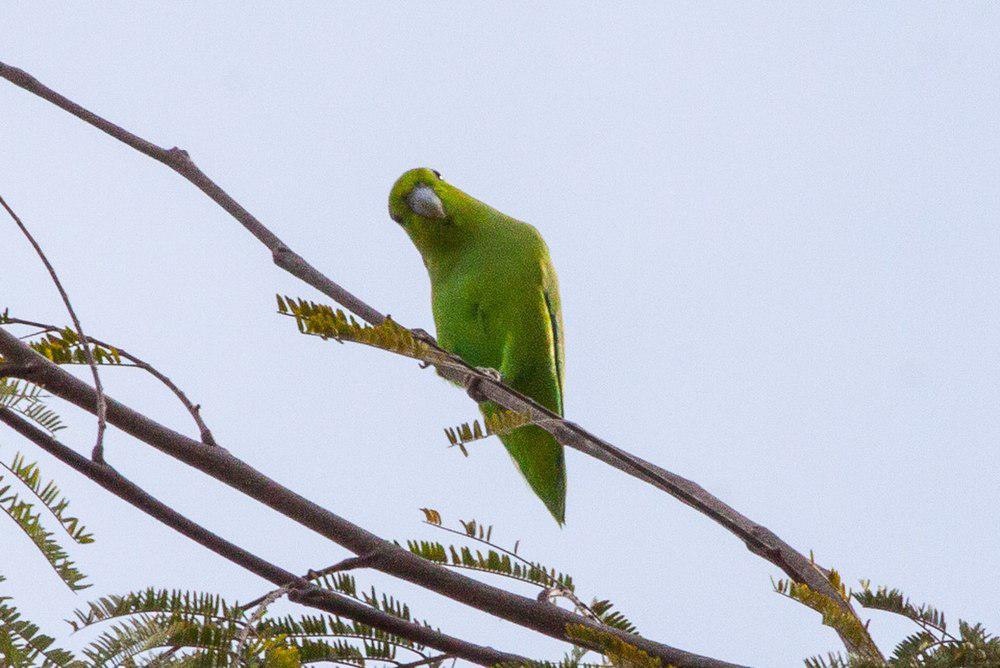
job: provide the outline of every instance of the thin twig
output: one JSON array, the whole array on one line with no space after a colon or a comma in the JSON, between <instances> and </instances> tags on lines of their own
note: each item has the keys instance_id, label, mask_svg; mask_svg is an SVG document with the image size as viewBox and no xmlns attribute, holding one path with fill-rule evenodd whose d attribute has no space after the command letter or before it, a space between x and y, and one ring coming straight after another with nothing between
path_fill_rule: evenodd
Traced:
<instances>
[{"instance_id":1,"label":"thin twig","mask_svg":"<svg viewBox=\"0 0 1000 668\"><path fill-rule=\"evenodd\" d=\"M604 627L570 611L504 590L444 568L378 536L284 487L222 448L209 448L108 397L109 423L161 451L205 473L359 555L384 550L388 556L374 564L377 569L498 617L566 642L566 625L579 624L614 634L629 644L680 668L734 668L735 664L696 654L616 629ZM0 367L0 375L12 375L11 369L29 370L30 376L25 379L44 386L48 392L90 412L94 412L95 392L91 386L45 358L4 328L0 326L0 353L7 362ZM312 590L289 597L298 602L308 602ZM271 581L280 586L289 581Z\"/></svg>"},{"instance_id":2,"label":"thin twig","mask_svg":"<svg viewBox=\"0 0 1000 668\"><path fill-rule=\"evenodd\" d=\"M89 339L94 345L115 351L122 358L133 363L129 365L115 365L119 366L128 366L144 370L158 380L173 393L192 417L199 431L202 442L207 445L216 446L217 444L211 431L201 416L200 404L193 404L183 391L167 376L147 362L117 346L92 337ZM63 328L51 324L43 323L5 315L2 319L3 324L16 324L39 328L39 331L26 338L30 338L41 334L62 331ZM19 337L23 340L27 337Z\"/></svg>"},{"instance_id":3,"label":"thin twig","mask_svg":"<svg viewBox=\"0 0 1000 668\"><path fill-rule=\"evenodd\" d=\"M425 520L423 523L440 530L475 541L488 546L520 562L527 567L535 569L542 574L550 586L544 587L537 598L541 601L550 601L554 598L562 597L570 601L579 612L603 624L600 617L571 590L567 588L538 564L532 562L513 551L473 534L448 527Z\"/></svg>"},{"instance_id":4,"label":"thin twig","mask_svg":"<svg viewBox=\"0 0 1000 668\"><path fill-rule=\"evenodd\" d=\"M330 566L317 571L309 570L301 579L307 581L313 581L327 575L337 572L361 568L372 564L375 558L375 553L371 553L367 555L358 556L347 558ZM269 592L238 607L243 610L247 610L259 606L271 596L274 592Z\"/></svg>"},{"instance_id":5,"label":"thin twig","mask_svg":"<svg viewBox=\"0 0 1000 668\"><path fill-rule=\"evenodd\" d=\"M253 629L254 625L257 624L266 613L268 607L281 598L289 594L295 588L290 585L286 585L274 590L259 599L254 606L248 606L245 609L252 607L256 608L249 618L241 631L235 652L236 659L239 661L246 645L248 643L251 632L256 633Z\"/></svg>"},{"instance_id":6,"label":"thin twig","mask_svg":"<svg viewBox=\"0 0 1000 668\"><path fill-rule=\"evenodd\" d=\"M445 654L441 654L425 658L414 662L397 664L397 668L415 668L429 664L454 658L453 655Z\"/></svg>"},{"instance_id":7,"label":"thin twig","mask_svg":"<svg viewBox=\"0 0 1000 668\"><path fill-rule=\"evenodd\" d=\"M103 442L106 425L107 404L96 362L91 351L89 342L67 294L53 266L36 240L31 234L24 223L0 195L0 203L15 222L41 259L60 295L71 318L84 351L85 356L94 378L94 384L97 394L97 434L91 457L95 462L103 462Z\"/></svg>"},{"instance_id":8,"label":"thin twig","mask_svg":"<svg viewBox=\"0 0 1000 668\"><path fill-rule=\"evenodd\" d=\"M553 435L558 442L591 456L664 491L718 523L739 538L750 551L777 566L792 579L830 597L847 613L858 617L850 603L842 600L829 582L806 557L777 536L774 532L741 514L696 483L616 447L467 364L459 357L449 354L434 343L434 338L427 335L427 342L439 353L445 355L446 363L438 365L440 375L468 388L473 387L486 398L509 410L530 415L533 421ZM385 319L384 315L324 275L295 252L197 167L184 150L178 148L164 149L108 121L46 86L25 71L0 62L0 77L72 114L116 139L171 168L201 190L232 216L270 251L275 264L318 290L371 324L379 324ZM865 651L840 632L841 639L849 651Z\"/></svg>"},{"instance_id":9,"label":"thin twig","mask_svg":"<svg viewBox=\"0 0 1000 668\"><path fill-rule=\"evenodd\" d=\"M526 661L524 657L468 642L445 634L429 627L402 619L329 590L318 587L222 538L172 509L123 476L107 464L88 459L39 429L9 409L0 406L0 420L47 452L112 493L164 524L235 564L279 586L294 590L293 601L361 622L441 651L450 653L482 665L489 665L509 661ZM222 452L222 450L201 447L203 451Z\"/></svg>"}]
</instances>

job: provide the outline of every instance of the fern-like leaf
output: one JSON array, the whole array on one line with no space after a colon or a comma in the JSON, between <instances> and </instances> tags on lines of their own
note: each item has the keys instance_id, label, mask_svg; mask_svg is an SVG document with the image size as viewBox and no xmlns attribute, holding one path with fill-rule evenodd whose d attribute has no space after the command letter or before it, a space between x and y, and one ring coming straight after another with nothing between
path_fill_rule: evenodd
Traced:
<instances>
[{"instance_id":1,"label":"fern-like leaf","mask_svg":"<svg viewBox=\"0 0 1000 668\"><path fill-rule=\"evenodd\" d=\"M421 540L407 540L407 547L410 552L429 561L451 567L472 570L494 574L545 588L557 586L573 591L573 584L571 576L536 563L524 564L494 549L490 549L485 552L478 550L474 551L467 546L444 545L438 542Z\"/></svg>"},{"instance_id":2,"label":"fern-like leaf","mask_svg":"<svg viewBox=\"0 0 1000 668\"><path fill-rule=\"evenodd\" d=\"M853 668L850 660L834 653L830 653L825 657L821 656L817 656L805 659L804 664L806 668Z\"/></svg>"},{"instance_id":3,"label":"fern-like leaf","mask_svg":"<svg viewBox=\"0 0 1000 668\"><path fill-rule=\"evenodd\" d=\"M35 403L42 400L42 388L22 380L9 378L0 378L0 405L10 407L20 402Z\"/></svg>"},{"instance_id":4,"label":"fern-like leaf","mask_svg":"<svg viewBox=\"0 0 1000 668\"><path fill-rule=\"evenodd\" d=\"M84 589L92 585L81 583L87 577L78 570L66 551L53 539L52 535L41 523L41 512L34 512L34 505L21 500L18 494L10 491L11 485L0 487L0 509L8 515L31 540L61 580L73 591Z\"/></svg>"},{"instance_id":5,"label":"fern-like leaf","mask_svg":"<svg viewBox=\"0 0 1000 668\"><path fill-rule=\"evenodd\" d=\"M46 333L40 338L29 343L34 350L54 363L62 365L69 364L88 364L86 353L76 332L68 327L57 331ZM121 365L122 361L118 351L114 348L99 346L90 341L90 349L95 363L103 365Z\"/></svg>"},{"instance_id":6,"label":"fern-like leaf","mask_svg":"<svg viewBox=\"0 0 1000 668\"><path fill-rule=\"evenodd\" d=\"M134 616L167 616L179 619L191 620L197 618L216 621L218 623L235 623L242 618L242 610L238 606L229 604L220 596L202 592L148 588L142 591L132 592L125 595L114 595L90 601L85 609L73 611L75 619L68 621L74 632L101 623Z\"/></svg>"},{"instance_id":7,"label":"fern-like leaf","mask_svg":"<svg viewBox=\"0 0 1000 668\"><path fill-rule=\"evenodd\" d=\"M412 553L439 564L491 573L548 588L560 589L572 593L575 587L570 576L557 570L523 558L517 554L519 542L511 549L507 549L492 541L493 525L486 525L473 520L459 520L462 530L452 529L443 525L440 513L434 509L422 508L427 524L443 531L472 539L486 545L489 549L484 553L478 550L474 552L467 546L444 545L435 541L417 540L407 540L407 547Z\"/></svg>"},{"instance_id":8,"label":"fern-like leaf","mask_svg":"<svg viewBox=\"0 0 1000 668\"><path fill-rule=\"evenodd\" d=\"M505 435L520 427L531 424L531 419L529 415L515 411L501 410L494 414L484 418L482 423L478 420L445 429L445 433L451 445L460 449L464 455L468 456L468 452L465 446L470 443L487 438L494 435Z\"/></svg>"},{"instance_id":9,"label":"fern-like leaf","mask_svg":"<svg viewBox=\"0 0 1000 668\"><path fill-rule=\"evenodd\" d=\"M47 407L43 400L41 388L23 381L0 378L0 405L13 410L51 434L55 434L64 427L59 415Z\"/></svg>"},{"instance_id":10,"label":"fern-like leaf","mask_svg":"<svg viewBox=\"0 0 1000 668\"><path fill-rule=\"evenodd\" d=\"M566 638L575 643L579 643L603 654L615 668L660 668L663 662L657 657L653 657L646 652L625 641L613 633L579 624L569 624L566 628Z\"/></svg>"},{"instance_id":11,"label":"fern-like leaf","mask_svg":"<svg viewBox=\"0 0 1000 668\"><path fill-rule=\"evenodd\" d=\"M7 666L59 666L65 668L83 668L85 664L75 659L72 653L54 646L55 640L50 636L41 633L39 627L33 623L22 618L17 609L8 602L10 597L0 597L0 664Z\"/></svg>"},{"instance_id":12,"label":"fern-like leaf","mask_svg":"<svg viewBox=\"0 0 1000 668\"><path fill-rule=\"evenodd\" d=\"M164 647L174 647L198 650L193 655L199 657L200 665L227 666L231 664L233 646L240 629L234 624L205 623L194 619L181 619L170 616L151 616L141 615L113 625L94 640L83 652L95 668L111 665L116 666L135 659L139 655Z\"/></svg>"},{"instance_id":13,"label":"fern-like leaf","mask_svg":"<svg viewBox=\"0 0 1000 668\"><path fill-rule=\"evenodd\" d=\"M787 580L779 580L773 584L777 593L792 599L820 613L822 617L822 623L833 628L850 640L853 645L860 648L868 655L875 657L879 656L879 652L865 627L856 616L846 611L833 599L812 589L808 585ZM848 595L836 571L832 570L828 577L832 585L845 600Z\"/></svg>"},{"instance_id":14,"label":"fern-like leaf","mask_svg":"<svg viewBox=\"0 0 1000 668\"><path fill-rule=\"evenodd\" d=\"M915 606L898 589L881 586L873 592L867 582L862 582L863 587L862 591L852 593L853 598L865 608L876 609L907 617L919 625L930 628L942 633L947 633L947 627L944 615L936 609L928 605Z\"/></svg>"},{"instance_id":15,"label":"fern-like leaf","mask_svg":"<svg viewBox=\"0 0 1000 668\"><path fill-rule=\"evenodd\" d=\"M378 325L373 326L358 322L354 317L339 309L301 299L276 295L278 313L294 318L301 333L342 342L347 341L367 345L426 362L442 362L445 358L425 342L416 338L412 332L389 318Z\"/></svg>"},{"instance_id":16,"label":"fern-like leaf","mask_svg":"<svg viewBox=\"0 0 1000 668\"><path fill-rule=\"evenodd\" d=\"M637 629L633 623L629 620L619 611L613 609L613 604L607 600L595 600L589 606L590 610L598 619L602 623L610 627L615 628L630 634L637 634Z\"/></svg>"},{"instance_id":17,"label":"fern-like leaf","mask_svg":"<svg viewBox=\"0 0 1000 668\"><path fill-rule=\"evenodd\" d=\"M346 640L360 640L367 646L371 646L373 652L390 653L395 654L395 648L406 649L425 659L424 647L413 641L381 630L362 623L343 619L336 616L304 615L296 618L289 616L278 618L267 618L256 629L257 635L267 637L282 637L289 640L303 639L316 640L336 638Z\"/></svg>"},{"instance_id":18,"label":"fern-like leaf","mask_svg":"<svg viewBox=\"0 0 1000 668\"><path fill-rule=\"evenodd\" d=\"M366 591L359 591L356 580L351 574L341 572L321 576L314 581L323 588L333 590L367 604L386 613L414 623L430 626L426 621L414 619L408 606L388 595L378 593L373 587ZM374 629L371 637L377 639L388 639L398 645L402 645L422 650L423 646L409 641L403 638ZM361 624L360 629L368 628Z\"/></svg>"},{"instance_id":19,"label":"fern-like leaf","mask_svg":"<svg viewBox=\"0 0 1000 668\"><path fill-rule=\"evenodd\" d=\"M65 497L61 497L59 488L51 480L43 483L40 470L36 462L28 463L20 453L16 453L10 465L0 463L2 467L6 469L20 480L52 514L75 542L82 544L92 543L95 539L80 522L78 518L69 516L66 512L70 502ZM0 483L4 479L0 475Z\"/></svg>"}]
</instances>

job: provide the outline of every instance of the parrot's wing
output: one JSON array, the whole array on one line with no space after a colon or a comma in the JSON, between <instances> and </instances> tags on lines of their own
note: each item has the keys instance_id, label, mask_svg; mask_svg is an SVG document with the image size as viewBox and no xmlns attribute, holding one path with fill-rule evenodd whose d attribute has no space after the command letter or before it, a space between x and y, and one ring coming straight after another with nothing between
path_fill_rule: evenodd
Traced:
<instances>
[{"instance_id":1,"label":"parrot's wing","mask_svg":"<svg viewBox=\"0 0 1000 668\"><path fill-rule=\"evenodd\" d=\"M543 294L550 327L552 348L551 353L554 362L558 389L558 413L563 416L563 393L565 357L564 352L563 320L557 279L550 262L543 266Z\"/></svg>"}]
</instances>

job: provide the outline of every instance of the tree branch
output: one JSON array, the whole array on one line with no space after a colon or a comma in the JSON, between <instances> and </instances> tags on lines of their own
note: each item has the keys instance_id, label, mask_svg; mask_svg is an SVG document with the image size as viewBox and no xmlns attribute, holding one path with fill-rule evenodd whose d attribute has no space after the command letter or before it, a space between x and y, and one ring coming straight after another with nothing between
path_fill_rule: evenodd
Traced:
<instances>
[{"instance_id":1,"label":"tree branch","mask_svg":"<svg viewBox=\"0 0 1000 668\"><path fill-rule=\"evenodd\" d=\"M199 430L202 442L212 446L216 445L213 435L201 415L199 404L193 404L183 391L167 376L147 362L117 346L89 336L90 341L97 346L114 350L120 357L129 361L137 368L144 370L158 380L172 392L182 404L191 416ZM30 336L62 331L62 328L51 324L38 322L0 314L0 324L17 324L40 329Z\"/></svg>"},{"instance_id":2,"label":"tree branch","mask_svg":"<svg viewBox=\"0 0 1000 668\"><path fill-rule=\"evenodd\" d=\"M436 350L445 355L448 363L438 368L441 375L510 410L529 415L539 426L548 431L560 442L659 488L720 524L740 539L751 552L776 565L794 581L806 584L812 589L831 598L846 612L857 617L853 607L838 594L818 567L767 528L747 518L696 483L616 447L467 364L433 344ZM61 108L146 155L163 163L191 182L229 213L271 251L275 264L317 289L369 323L379 324L385 316L328 278L287 246L272 232L202 172L191 160L187 152L177 148L164 149L100 117L44 85L28 73L0 62L0 76ZM866 648L857 647L841 633L841 638L849 651L864 652Z\"/></svg>"},{"instance_id":3,"label":"tree branch","mask_svg":"<svg viewBox=\"0 0 1000 668\"><path fill-rule=\"evenodd\" d=\"M69 314L84 351L85 358L92 373L97 394L97 430L96 441L92 451L92 459L98 462L103 462L103 440L106 427L106 402L100 376L95 359L91 351L89 341L76 314L68 295L53 266L34 237L20 218L0 195L0 203L14 221L36 252L50 276Z\"/></svg>"},{"instance_id":4,"label":"tree branch","mask_svg":"<svg viewBox=\"0 0 1000 668\"><path fill-rule=\"evenodd\" d=\"M44 432L6 407L0 407L0 420L47 452L112 493L150 516L233 563L279 586L288 588L290 600L358 621L461 658L487 666L506 661L526 661L523 657L474 644L445 634L426 626L399 618L335 592L321 588L239 547L178 513L120 474L109 465L88 459Z\"/></svg>"},{"instance_id":5,"label":"tree branch","mask_svg":"<svg viewBox=\"0 0 1000 668\"><path fill-rule=\"evenodd\" d=\"M736 664L702 656L602 625L559 607L515 594L454 572L421 558L405 549L375 535L277 483L221 447L207 447L108 397L108 422L130 435L224 483L342 546L359 556L374 553L386 555L372 563L373 568L408 581L495 616L563 641L569 641L566 636L566 625L580 624L615 635L667 663L689 668L735 668ZM78 378L39 355L25 343L0 326L0 353L6 362L0 366L0 375L14 375L13 371L27 367L32 370L27 380L44 387L48 392L93 413L96 399L94 389Z\"/></svg>"},{"instance_id":6,"label":"tree branch","mask_svg":"<svg viewBox=\"0 0 1000 668\"><path fill-rule=\"evenodd\" d=\"M441 376L463 385L473 400L488 399L509 410L529 415L534 423L551 433L560 443L584 453L666 492L720 524L740 539L750 551L777 566L793 580L831 598L846 612L858 617L851 604L843 599L816 565L769 529L749 519L694 482L620 449L474 368L437 346L431 336L424 339L447 360L437 368ZM198 168L183 149L164 149L106 120L44 85L28 73L0 62L0 76L72 114L122 142L169 167L196 186L229 213L270 251L275 264L318 290L371 324L381 323L385 316L324 275L287 245ZM856 647L850 639L839 634L848 651L864 652L866 648Z\"/></svg>"}]
</instances>

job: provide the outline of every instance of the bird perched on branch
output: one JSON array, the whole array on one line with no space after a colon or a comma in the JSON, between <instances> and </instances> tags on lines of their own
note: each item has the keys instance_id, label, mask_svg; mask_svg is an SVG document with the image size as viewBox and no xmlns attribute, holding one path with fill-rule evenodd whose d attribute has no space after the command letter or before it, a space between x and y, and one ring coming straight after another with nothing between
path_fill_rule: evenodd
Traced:
<instances>
[{"instance_id":1,"label":"bird perched on branch","mask_svg":"<svg viewBox=\"0 0 1000 668\"><path fill-rule=\"evenodd\" d=\"M546 245L534 227L510 217L473 198L447 182L435 170L420 168L406 172L395 182L389 197L389 215L405 230L420 253L431 279L433 312L439 345L474 366L497 371L503 382L562 416L563 412L563 327L557 280ZM563 447L547 432L536 426L523 426L499 437L527 481L560 525L565 521L566 475ZM483 415L489 418L502 409L490 401L479 404Z\"/></svg>"}]
</instances>

